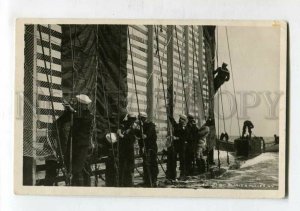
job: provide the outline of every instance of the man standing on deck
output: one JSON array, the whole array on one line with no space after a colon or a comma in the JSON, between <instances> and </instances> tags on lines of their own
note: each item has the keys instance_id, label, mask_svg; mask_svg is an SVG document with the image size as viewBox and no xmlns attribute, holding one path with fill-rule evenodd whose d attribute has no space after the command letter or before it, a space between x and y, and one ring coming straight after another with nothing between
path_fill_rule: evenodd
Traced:
<instances>
[{"instance_id":1,"label":"man standing on deck","mask_svg":"<svg viewBox=\"0 0 300 211\"><path fill-rule=\"evenodd\" d=\"M206 166L204 158L204 151L206 148L206 139L210 132L209 127L204 125L198 131L197 136L196 154L196 162L198 173L200 174L205 172Z\"/></svg>"},{"instance_id":2,"label":"man standing on deck","mask_svg":"<svg viewBox=\"0 0 300 211\"><path fill-rule=\"evenodd\" d=\"M91 146L92 134L92 130L93 116L88 109L88 105L92 102L88 96L83 94L81 94L76 96L77 102L77 106L76 104L77 111L74 116L72 131L73 140L72 147L72 163L71 161L72 169L72 186L88 186L91 184L87 184L86 181L89 181L89 176L85 168L87 160L89 155L89 151Z\"/></svg>"},{"instance_id":3,"label":"man standing on deck","mask_svg":"<svg viewBox=\"0 0 300 211\"><path fill-rule=\"evenodd\" d=\"M230 78L230 74L227 68L227 64L223 62L222 67L218 67L217 69L213 71L214 77L214 88L215 94L221 86L225 81L229 81Z\"/></svg>"},{"instance_id":4,"label":"man standing on deck","mask_svg":"<svg viewBox=\"0 0 300 211\"><path fill-rule=\"evenodd\" d=\"M57 124L60 142L61 144L62 153L64 157L64 162L66 163L67 162L66 157L67 145L68 143L71 124L71 114L73 111L72 107L68 104L64 102L64 111L62 115L52 124L52 128L50 133L48 134L49 138L49 142L47 142L44 146L44 151L53 151L51 143L53 143L52 139L53 139L57 136L56 125ZM47 186L51 186L55 185L55 180L58 174L58 170L59 164L56 158L53 154L49 155L50 156L45 157L45 165L46 169L45 176L45 180L44 185ZM57 152L52 152L55 153Z\"/></svg>"},{"instance_id":5,"label":"man standing on deck","mask_svg":"<svg viewBox=\"0 0 300 211\"><path fill-rule=\"evenodd\" d=\"M143 177L144 183L146 187L156 187L157 185L158 166L157 159L157 153L158 149L157 144L157 137L155 125L153 122L147 120L147 114L144 112L140 112L140 119L142 123L143 129L143 137L139 139L140 154L142 155L143 159Z\"/></svg>"},{"instance_id":6,"label":"man standing on deck","mask_svg":"<svg viewBox=\"0 0 300 211\"><path fill-rule=\"evenodd\" d=\"M137 131L136 116L133 114L129 113L125 119L121 122L120 128L117 132L119 139L119 186L122 187L132 187L133 185L134 162L134 144L136 140L136 136L135 136Z\"/></svg>"},{"instance_id":7,"label":"man standing on deck","mask_svg":"<svg viewBox=\"0 0 300 211\"><path fill-rule=\"evenodd\" d=\"M180 177L183 177L182 178L186 176L185 153L185 149L187 137L186 129L187 119L186 115L181 114L179 120L178 124L173 117L169 117L171 123L174 129L174 133L172 146L168 148L167 169L167 179L170 179L175 180L176 178L177 155L179 154L180 168Z\"/></svg>"},{"instance_id":8,"label":"man standing on deck","mask_svg":"<svg viewBox=\"0 0 300 211\"><path fill-rule=\"evenodd\" d=\"M187 176L189 176L193 174L193 167L195 167L195 163L196 151L196 146L198 129L194 116L191 114L189 114L188 117L188 122L186 128L187 138L187 142L185 154L186 160L186 172Z\"/></svg>"},{"instance_id":9,"label":"man standing on deck","mask_svg":"<svg viewBox=\"0 0 300 211\"><path fill-rule=\"evenodd\" d=\"M204 125L209 127L210 131L206 141L207 143L207 161L209 165L215 165L214 158L214 148L216 145L216 138L214 133L212 132L215 128L215 122L213 118L209 117Z\"/></svg>"},{"instance_id":10,"label":"man standing on deck","mask_svg":"<svg viewBox=\"0 0 300 211\"><path fill-rule=\"evenodd\" d=\"M64 156L64 161L68 170L72 174L71 186L89 186L89 177L88 172L85 168L88 157L91 144L91 135L92 123L93 115L88 111L88 106L91 102L88 96L81 94L76 96L76 100L75 104L76 110L73 109L69 104L65 103L65 111L63 115L57 120L58 129L61 143L62 152ZM52 163L51 161L46 161L46 168L45 185L53 185L55 178L57 175L57 164ZM72 160L70 160L70 147L71 135L72 137ZM72 111L74 116L73 123L73 127L71 120Z\"/></svg>"},{"instance_id":11,"label":"man standing on deck","mask_svg":"<svg viewBox=\"0 0 300 211\"><path fill-rule=\"evenodd\" d=\"M252 131L252 130L254 127L253 123L251 121L247 120L245 121L244 121L242 133L242 137L243 139L246 133L246 129L248 129L249 139L251 139Z\"/></svg>"}]
</instances>

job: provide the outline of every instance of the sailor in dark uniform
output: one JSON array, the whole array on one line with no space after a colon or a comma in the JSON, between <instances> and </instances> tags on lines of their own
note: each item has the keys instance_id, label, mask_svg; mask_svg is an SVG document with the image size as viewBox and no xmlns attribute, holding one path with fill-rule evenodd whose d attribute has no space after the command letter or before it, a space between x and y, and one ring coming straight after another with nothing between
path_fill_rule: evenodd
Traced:
<instances>
[{"instance_id":1,"label":"sailor in dark uniform","mask_svg":"<svg viewBox=\"0 0 300 211\"><path fill-rule=\"evenodd\" d=\"M274 135L274 142L275 146L277 144L279 144L279 135L278 137L275 133Z\"/></svg>"},{"instance_id":2,"label":"sailor in dark uniform","mask_svg":"<svg viewBox=\"0 0 300 211\"><path fill-rule=\"evenodd\" d=\"M185 154L185 148L187 141L187 136L186 129L187 119L186 115L180 115L180 116L178 124L173 117L169 117L171 123L174 129L173 139L173 143L171 143L172 145L168 148L167 169L167 179L170 179L175 180L176 178L177 155L179 154L180 168L180 177L185 177L186 175L186 168L185 159L186 161Z\"/></svg>"},{"instance_id":3,"label":"sailor in dark uniform","mask_svg":"<svg viewBox=\"0 0 300 211\"><path fill-rule=\"evenodd\" d=\"M88 105L92 102L87 95L80 94L76 96L77 102L77 111L74 116L72 132L73 139L72 148L72 163L71 161L72 169L72 186L90 186L85 182L89 181L88 169L85 169L86 163L88 159L90 147L91 147L92 129L93 116L88 109Z\"/></svg>"},{"instance_id":4,"label":"sailor in dark uniform","mask_svg":"<svg viewBox=\"0 0 300 211\"><path fill-rule=\"evenodd\" d=\"M249 138L251 139L252 130L254 127L253 123L251 121L247 120L245 121L244 121L242 133L242 138L244 138L246 133L246 129L248 129Z\"/></svg>"},{"instance_id":5,"label":"sailor in dark uniform","mask_svg":"<svg viewBox=\"0 0 300 211\"><path fill-rule=\"evenodd\" d=\"M227 68L227 64L223 62L222 67L218 67L217 69L213 71L214 77L214 88L215 94L221 86L225 81L229 81L230 78L230 74Z\"/></svg>"},{"instance_id":6,"label":"sailor in dark uniform","mask_svg":"<svg viewBox=\"0 0 300 211\"><path fill-rule=\"evenodd\" d=\"M209 127L209 134L207 138L206 137L207 157L207 161L209 165L215 165L214 158L214 149L216 145L216 142L215 133L214 133L211 131L215 130L215 122L213 118L209 117L206 121L204 125Z\"/></svg>"},{"instance_id":7,"label":"sailor in dark uniform","mask_svg":"<svg viewBox=\"0 0 300 211\"><path fill-rule=\"evenodd\" d=\"M155 125L153 122L147 120L147 114L144 112L140 112L140 119L142 123L143 129L143 137L139 139L140 154L143 156L143 178L145 186L150 187L156 187L157 185L157 177L159 170L158 171L157 153L158 149L157 144L157 137Z\"/></svg>"},{"instance_id":8,"label":"sailor in dark uniform","mask_svg":"<svg viewBox=\"0 0 300 211\"><path fill-rule=\"evenodd\" d=\"M65 165L67 161L66 156L67 146L69 138L71 123L71 114L74 110L72 108L69 104L65 102L63 105L64 105L64 111L62 115L52 124L50 131L48 134L48 139L49 141L45 143L44 147L44 151L48 151L52 153L45 157L45 169L46 167L44 185L48 186L52 186L55 185L55 179L58 175L58 171L59 163L57 159L54 155L55 152L58 156L60 154L59 153L52 150L58 148L57 137L57 131L58 129L60 144L61 144L62 154L62 156L63 154ZM56 127L57 124L57 129Z\"/></svg>"},{"instance_id":9,"label":"sailor in dark uniform","mask_svg":"<svg viewBox=\"0 0 300 211\"><path fill-rule=\"evenodd\" d=\"M119 139L119 186L122 187L132 187L133 185L134 162L134 146L136 139L136 135L138 128L136 121L136 116L133 114L128 114L126 118L121 122L120 128L117 132Z\"/></svg>"},{"instance_id":10,"label":"sailor in dark uniform","mask_svg":"<svg viewBox=\"0 0 300 211\"><path fill-rule=\"evenodd\" d=\"M209 134L209 127L205 125L203 125L198 131L197 143L196 148L196 162L198 173L204 173L206 168L206 164L204 158L204 152L206 149L206 144L207 140L206 139Z\"/></svg>"}]
</instances>

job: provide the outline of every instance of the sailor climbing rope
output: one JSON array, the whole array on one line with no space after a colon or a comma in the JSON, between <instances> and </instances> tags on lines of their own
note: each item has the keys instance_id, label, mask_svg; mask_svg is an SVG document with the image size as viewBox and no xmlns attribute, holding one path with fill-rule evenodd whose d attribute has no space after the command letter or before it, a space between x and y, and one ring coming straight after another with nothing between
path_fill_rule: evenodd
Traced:
<instances>
[{"instance_id":1,"label":"sailor climbing rope","mask_svg":"<svg viewBox=\"0 0 300 211\"><path fill-rule=\"evenodd\" d=\"M227 64L225 63L223 63L221 67L219 67L215 70L213 71L214 77L214 89L215 93L217 92L220 87L225 83L223 82L226 82L230 80L230 74L228 69L227 68Z\"/></svg>"}]
</instances>

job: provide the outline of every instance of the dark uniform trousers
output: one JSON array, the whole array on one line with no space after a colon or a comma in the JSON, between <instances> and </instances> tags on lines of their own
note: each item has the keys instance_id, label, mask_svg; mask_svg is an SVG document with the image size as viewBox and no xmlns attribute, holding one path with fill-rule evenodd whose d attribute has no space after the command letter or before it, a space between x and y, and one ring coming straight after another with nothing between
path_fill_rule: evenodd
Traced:
<instances>
[{"instance_id":1,"label":"dark uniform trousers","mask_svg":"<svg viewBox=\"0 0 300 211\"><path fill-rule=\"evenodd\" d=\"M134 158L133 143L132 146L124 146L124 143L123 143L119 145L119 155L118 152L116 144L114 147L114 153L113 155L112 150L110 150L108 158L106 161L105 178L105 183L107 187L132 187L133 185L134 162ZM121 139L120 142L124 141L124 139ZM130 149L128 148L132 148L132 150Z\"/></svg>"},{"instance_id":2,"label":"dark uniform trousers","mask_svg":"<svg viewBox=\"0 0 300 211\"><path fill-rule=\"evenodd\" d=\"M192 124L188 124L186 128L187 140L185 151L186 175L188 176L193 174L193 172L195 165L196 150L197 138L198 129L196 125Z\"/></svg>"},{"instance_id":3,"label":"dark uniform trousers","mask_svg":"<svg viewBox=\"0 0 300 211\"><path fill-rule=\"evenodd\" d=\"M67 110L55 121L57 122L52 124L51 133L49 133L49 139L53 141L52 142L57 144L57 129L59 133L60 137L60 141L63 155L65 159L64 161L65 163L67 162L66 158L66 154L68 149L68 144L70 129L71 111ZM45 172L45 178L44 183L43 185L47 186L51 186L56 185L56 177L58 176L59 164L55 157L53 156L49 156L51 157L46 157L45 164L46 171ZM45 151L50 151L52 150L49 144L46 142L44 146ZM56 123L58 127L58 128L56 128Z\"/></svg>"},{"instance_id":4,"label":"dark uniform trousers","mask_svg":"<svg viewBox=\"0 0 300 211\"><path fill-rule=\"evenodd\" d=\"M72 129L73 135L72 160L72 173L73 177L71 182L72 186L90 186L90 177L89 172L90 166L88 162L90 145L91 140L92 124L93 117L88 110L84 110L80 112L80 114L75 116L74 118L73 131Z\"/></svg>"},{"instance_id":5,"label":"dark uniform trousers","mask_svg":"<svg viewBox=\"0 0 300 211\"><path fill-rule=\"evenodd\" d=\"M118 174L117 170L118 170L117 168L119 165L117 157L118 157L117 145L116 144L113 146L114 152L114 154L112 150L112 149L109 149L108 157L105 163L106 168L105 169L105 185L108 187L112 187L117 186L117 182L116 182L118 178L117 177ZM107 146L109 147L111 148L111 146Z\"/></svg>"},{"instance_id":6,"label":"dark uniform trousers","mask_svg":"<svg viewBox=\"0 0 300 211\"><path fill-rule=\"evenodd\" d=\"M88 155L89 151L89 146L74 146L73 154L72 170L72 175L73 173L72 181L72 185L75 186L90 186L90 182L89 165L87 162Z\"/></svg>"},{"instance_id":7,"label":"dark uniform trousers","mask_svg":"<svg viewBox=\"0 0 300 211\"><path fill-rule=\"evenodd\" d=\"M89 152L90 146L90 140L92 121L92 116L88 110L84 110L80 112L80 116L74 114L73 135L72 158L72 177L71 186L90 186L90 167L88 163ZM64 161L67 169L70 170L70 128L66 128L70 126L70 113L65 112L58 120L57 119L59 128L61 145L64 156ZM46 160L46 168L45 185L50 186L55 185L55 179L58 174L58 165L57 161L53 160Z\"/></svg>"},{"instance_id":8,"label":"dark uniform trousers","mask_svg":"<svg viewBox=\"0 0 300 211\"><path fill-rule=\"evenodd\" d=\"M174 136L179 138L177 140L173 140L172 146L168 148L167 167L167 179L172 179L172 180L176 179L177 175L176 176L177 158L179 154L180 170L180 176L186 176L186 139L187 137L186 128L181 125L178 123L172 118L170 118L172 124L174 128Z\"/></svg>"},{"instance_id":9,"label":"dark uniform trousers","mask_svg":"<svg viewBox=\"0 0 300 211\"><path fill-rule=\"evenodd\" d=\"M120 147L119 166L119 183L120 187L132 187L133 185L134 162L134 140L132 140L136 137L125 137L129 140L126 140L128 146L127 146L123 148L128 150L123 150L122 147L123 147L120 143Z\"/></svg>"},{"instance_id":10,"label":"dark uniform trousers","mask_svg":"<svg viewBox=\"0 0 300 211\"><path fill-rule=\"evenodd\" d=\"M132 187L133 185L134 162L134 144L136 140L135 136L136 134L136 130L132 128L132 123L128 122L124 122L122 126L122 131L126 131L123 138L120 139L119 148L119 183L120 187Z\"/></svg>"},{"instance_id":11,"label":"dark uniform trousers","mask_svg":"<svg viewBox=\"0 0 300 211\"><path fill-rule=\"evenodd\" d=\"M179 159L180 167L179 165L180 172L180 176L185 176L186 174L186 156L185 158L186 152L185 154L186 149L185 148L186 144L181 140L174 140L174 145L168 148L167 163L167 179L170 179L175 180L177 176L176 167L177 169L177 160L179 155Z\"/></svg>"},{"instance_id":12,"label":"dark uniform trousers","mask_svg":"<svg viewBox=\"0 0 300 211\"><path fill-rule=\"evenodd\" d=\"M172 146L167 149L167 168L166 175L167 179L170 179L175 180L176 178L176 169L177 163L176 165L177 159L177 152L173 143Z\"/></svg>"},{"instance_id":13,"label":"dark uniform trousers","mask_svg":"<svg viewBox=\"0 0 300 211\"><path fill-rule=\"evenodd\" d=\"M157 152L151 149L146 152L147 153L147 157L145 154L143 157L143 179L146 186L150 187L152 182L152 187L154 187L156 186L158 171L159 173L158 167L157 156ZM150 181L150 176L151 178L151 184Z\"/></svg>"},{"instance_id":14,"label":"dark uniform trousers","mask_svg":"<svg viewBox=\"0 0 300 211\"><path fill-rule=\"evenodd\" d=\"M139 145L140 149L145 149L145 151L143 157L143 176L144 184L150 188L152 184L152 187L156 186L158 172L157 151L158 150L157 145L157 137L156 133L155 124L147 121L143 123L143 131L146 136L145 140L139 139Z\"/></svg>"}]
</instances>

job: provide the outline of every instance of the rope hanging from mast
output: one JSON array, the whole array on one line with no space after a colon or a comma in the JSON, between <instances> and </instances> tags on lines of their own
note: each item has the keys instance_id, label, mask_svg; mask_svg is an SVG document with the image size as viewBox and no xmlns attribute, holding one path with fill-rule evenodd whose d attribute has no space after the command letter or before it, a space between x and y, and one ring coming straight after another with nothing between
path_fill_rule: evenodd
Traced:
<instances>
[{"instance_id":1,"label":"rope hanging from mast","mask_svg":"<svg viewBox=\"0 0 300 211\"><path fill-rule=\"evenodd\" d=\"M220 98L221 100L222 116L223 128L224 131L226 135L227 133L226 129L225 116L224 107L222 93L222 87L220 87L220 93L218 95L218 133L219 139L221 138L219 133L220 125L220 120L219 116L220 112L219 113L220 102ZM219 62L218 57L219 52L218 43L219 45L218 38L218 29L217 27L216 34L216 55L217 67L219 66ZM228 149L226 149L227 164L229 165L230 164L229 157ZM219 157L219 146L218 149L218 162L220 162ZM225 137L227 143L228 143L228 139L229 138ZM220 168L220 163L219 166Z\"/></svg>"},{"instance_id":2,"label":"rope hanging from mast","mask_svg":"<svg viewBox=\"0 0 300 211\"><path fill-rule=\"evenodd\" d=\"M193 95L194 101L193 102L194 116L196 116L196 92L195 77L195 49L193 49L193 54L192 59L193 57L192 68L192 79L193 91ZM194 37L193 28L192 29L192 39L194 42Z\"/></svg>"},{"instance_id":3,"label":"rope hanging from mast","mask_svg":"<svg viewBox=\"0 0 300 211\"><path fill-rule=\"evenodd\" d=\"M136 81L135 73L133 59L131 43L130 32L129 34L129 29L128 27L127 31L129 42L130 54L131 58L132 72L133 72L134 84L136 97L138 112L138 114L141 114L140 113L139 101L137 88ZM153 187L151 174L150 171L149 164L148 166L149 159L147 151L145 152L146 164L147 172L149 177L150 187ZM143 135L144 137L143 128L143 124L141 120L140 115L139 115L138 116L139 122L141 134L141 138L142 142L146 149L145 141Z\"/></svg>"},{"instance_id":4,"label":"rope hanging from mast","mask_svg":"<svg viewBox=\"0 0 300 211\"><path fill-rule=\"evenodd\" d=\"M94 96L94 120L93 131L95 146L95 150L94 154L95 158L95 165L94 163L95 172L99 171L98 170L97 160L98 161L99 150L97 136L97 96L98 88L97 90L98 83L98 79L99 61L98 55L96 52L96 62L95 77ZM95 173L95 185L97 188L98 184L98 175L99 174ZM98 32L98 24L96 27L96 31L95 29L94 32L96 35ZM97 35L96 38L96 49L97 51L98 42ZM101 177L100 175L100 179L102 179Z\"/></svg>"},{"instance_id":5,"label":"rope hanging from mast","mask_svg":"<svg viewBox=\"0 0 300 211\"><path fill-rule=\"evenodd\" d=\"M237 118L239 133L240 137L241 135L239 120L239 117L237 104L236 93L234 78L233 72L232 61L231 56L229 43L228 32L226 25L225 27L226 33L227 45L229 56L230 62L231 72L233 84L234 93L235 101L236 110Z\"/></svg>"},{"instance_id":6,"label":"rope hanging from mast","mask_svg":"<svg viewBox=\"0 0 300 211\"><path fill-rule=\"evenodd\" d=\"M120 94L121 78L121 65L122 61L121 63L122 57L121 59L122 54L120 54L119 62L119 66L118 83L118 105L117 122L117 131L121 130L120 129ZM120 163L120 155L119 151L120 147L120 143L118 140L117 145L117 160L118 166ZM122 44L122 36L121 38L122 31L120 27L119 30L119 40L120 45L119 47L121 52Z\"/></svg>"},{"instance_id":7,"label":"rope hanging from mast","mask_svg":"<svg viewBox=\"0 0 300 211\"><path fill-rule=\"evenodd\" d=\"M184 97L186 109L186 114L188 114L188 106L186 94L185 85L183 73L182 66L181 56L179 48L179 44L178 37L177 28L175 24L175 33L176 37L177 49L179 57L180 70L181 74L182 83L183 87Z\"/></svg>"},{"instance_id":8,"label":"rope hanging from mast","mask_svg":"<svg viewBox=\"0 0 300 211\"><path fill-rule=\"evenodd\" d=\"M204 110L204 117L205 115L205 107L203 94L202 89L203 88L202 83L202 78L199 77L199 74L201 74L200 66L197 53L197 49L196 44L194 32L194 28L192 25L192 34L193 48L194 46L193 51L193 53L195 53L196 60L198 73L198 79L201 92L202 105Z\"/></svg>"},{"instance_id":9,"label":"rope hanging from mast","mask_svg":"<svg viewBox=\"0 0 300 211\"><path fill-rule=\"evenodd\" d=\"M219 119L220 113L220 93L218 96L218 137L220 141L220 117ZM216 27L216 54L217 68L219 64L218 57L218 50L219 52L218 43L219 45L218 36L218 27ZM220 152L219 145L221 144L217 144L218 158L218 166L220 170L221 165L220 158ZM225 126L224 127L225 129Z\"/></svg>"},{"instance_id":10,"label":"rope hanging from mast","mask_svg":"<svg viewBox=\"0 0 300 211\"><path fill-rule=\"evenodd\" d=\"M69 138L70 136L69 144L70 142L69 148L70 146L69 164L69 170L71 178L72 178L72 170L73 166L72 162L73 158L72 156L73 156L72 150L73 152L73 131L74 119L74 115L72 111L71 116L70 134ZM74 73L75 69L74 60L74 53L72 37L71 32L71 25L69 25L69 30L70 42L71 50L72 68L72 87L71 100L75 99L74 98L75 81L75 77Z\"/></svg>"},{"instance_id":11,"label":"rope hanging from mast","mask_svg":"<svg viewBox=\"0 0 300 211\"><path fill-rule=\"evenodd\" d=\"M107 96L105 88L105 82L103 74L103 68L100 68L100 74L102 87L104 99L104 103L106 108L105 107L107 122L108 120L108 127L110 138L110 140L112 140L111 133L111 128L109 116L108 103ZM111 142L111 148L114 162L114 166L116 173L115 177L116 181L116 186L119 186L119 169L118 165L116 161L115 150L113 144L113 142ZM96 42L96 44L97 58L99 55L99 39L98 32L99 34L98 26L97 24Z\"/></svg>"},{"instance_id":12,"label":"rope hanging from mast","mask_svg":"<svg viewBox=\"0 0 300 211\"><path fill-rule=\"evenodd\" d=\"M156 26L154 32L155 30L156 40L156 45L157 49L156 50L158 58L159 64L160 74L161 80L163 91L164 101L166 109L167 119L167 127L168 133L170 134L171 140L171 144L173 140L172 130L172 126L169 121L170 114L169 111L166 98L164 83L162 67L159 48L158 30L158 26ZM157 160L158 159L163 171L165 171L164 172L166 176L166 172L162 166L159 158L157 156Z\"/></svg>"}]
</instances>

